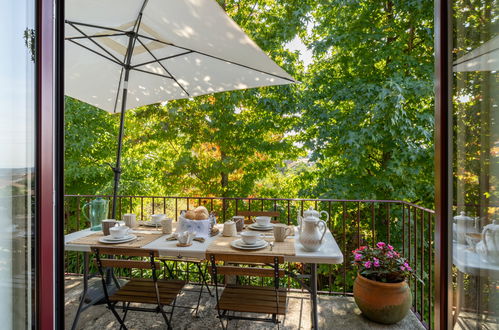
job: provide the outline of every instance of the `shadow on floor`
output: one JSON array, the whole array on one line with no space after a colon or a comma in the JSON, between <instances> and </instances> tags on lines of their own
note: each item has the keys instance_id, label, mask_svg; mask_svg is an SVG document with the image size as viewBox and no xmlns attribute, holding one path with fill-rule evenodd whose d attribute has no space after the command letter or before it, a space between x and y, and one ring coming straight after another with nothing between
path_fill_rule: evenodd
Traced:
<instances>
[{"instance_id":1,"label":"shadow on floor","mask_svg":"<svg viewBox=\"0 0 499 330\"><path fill-rule=\"evenodd\" d=\"M424 329L412 312L403 320L396 325L388 326L380 325L372 322L363 317L354 302L353 298L337 296L319 296L319 329L339 329L343 330L362 329L388 329L392 330L413 329ZM175 329L221 329L220 322L216 316L215 300L206 293L202 297L198 317L193 316L193 310L176 308L173 317L173 324ZM280 324L279 329L311 329L309 294L291 292L289 296L287 313ZM100 329L119 329L119 324L110 311L102 305L91 307L81 314L77 329L93 330ZM70 330L77 308L82 286L80 277L66 277L65 288L65 328ZM129 329L165 329L165 324L160 314L144 313L130 311L127 317L126 324ZM229 329L277 329L275 325L270 323L234 320L229 322ZM197 301L197 293L191 292L184 292L177 300L177 305L195 306ZM188 289L193 286L186 286ZM91 282L98 280L92 279Z\"/></svg>"}]
</instances>

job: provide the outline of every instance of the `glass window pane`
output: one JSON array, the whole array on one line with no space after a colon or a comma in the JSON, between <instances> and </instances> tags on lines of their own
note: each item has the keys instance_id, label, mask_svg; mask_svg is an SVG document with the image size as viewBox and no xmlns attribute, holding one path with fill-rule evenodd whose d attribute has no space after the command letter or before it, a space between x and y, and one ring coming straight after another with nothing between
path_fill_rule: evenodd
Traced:
<instances>
[{"instance_id":1,"label":"glass window pane","mask_svg":"<svg viewBox=\"0 0 499 330\"><path fill-rule=\"evenodd\" d=\"M453 66L454 84L453 88L454 174L453 277L455 290L454 311L454 329L497 329L499 313L499 182L499 114L498 109L499 95L498 74L499 66L498 1L487 0L478 1L454 1L454 61Z\"/></svg>"},{"instance_id":2,"label":"glass window pane","mask_svg":"<svg viewBox=\"0 0 499 330\"><path fill-rule=\"evenodd\" d=\"M35 147L34 143L35 97L35 83L34 42L34 1L30 0L22 1L1 1L0 6L2 16L0 34L4 49L0 53L0 229L0 317L2 329L29 329L33 328L34 270L34 211L34 173Z\"/></svg>"}]
</instances>

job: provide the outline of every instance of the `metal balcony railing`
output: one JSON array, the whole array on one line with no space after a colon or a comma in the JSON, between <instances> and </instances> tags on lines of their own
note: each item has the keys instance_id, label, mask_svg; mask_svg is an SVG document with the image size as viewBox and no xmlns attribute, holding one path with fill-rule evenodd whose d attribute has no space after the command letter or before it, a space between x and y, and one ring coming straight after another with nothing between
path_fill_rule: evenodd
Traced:
<instances>
[{"instance_id":1,"label":"metal balcony railing","mask_svg":"<svg viewBox=\"0 0 499 330\"><path fill-rule=\"evenodd\" d=\"M219 215L217 221L222 223L229 219L239 211L280 211L279 222L296 225L298 215L309 207L327 211L330 215L328 226L336 240L344 255L344 263L340 265L318 265L318 289L321 294L352 295L353 285L356 274L353 268L351 251L363 245L374 245L381 240L392 245L406 257L422 281L410 278L409 283L413 296L413 311L425 327L431 328L433 323L433 310L434 294L432 285L434 273L433 264L434 211L408 202L392 200L353 200L307 199L255 198L210 197L144 196L119 196L117 203L117 218L121 219L124 213L135 213L138 220L146 220L151 214L164 213L176 220L181 210L187 210L202 204ZM87 228L89 224L81 213L82 205L97 197L112 199L112 196L80 195L65 195L65 234ZM82 255L77 252L66 252L66 273L71 274L82 274ZM302 265L291 264L287 267L294 271L306 272ZM288 279L288 287L298 289L300 284ZM191 280L188 267L184 271L188 280Z\"/></svg>"}]
</instances>

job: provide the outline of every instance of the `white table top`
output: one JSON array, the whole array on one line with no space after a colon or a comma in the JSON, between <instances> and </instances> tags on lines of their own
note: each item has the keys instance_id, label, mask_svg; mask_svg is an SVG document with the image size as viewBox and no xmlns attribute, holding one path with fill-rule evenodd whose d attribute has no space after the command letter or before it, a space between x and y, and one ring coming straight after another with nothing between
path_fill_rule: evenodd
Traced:
<instances>
[{"instance_id":1,"label":"white table top","mask_svg":"<svg viewBox=\"0 0 499 330\"><path fill-rule=\"evenodd\" d=\"M343 255L333 236L329 230L324 237L323 243L319 251L315 252L306 252L298 241L297 228L295 228L295 256L285 256L285 261L292 262L311 263L334 264L339 264L343 262ZM142 247L145 249L153 249L159 251L160 256L167 257L177 257L181 259L185 257L205 259L206 251L211 242L215 240L217 236L207 238L204 243L194 241L192 245L188 247L176 247L177 241L167 241L166 237L170 235L165 235ZM65 236L65 249L68 251L73 251L90 252L90 245L74 244L67 243L73 240L95 233L89 229L78 231Z\"/></svg>"},{"instance_id":2,"label":"white table top","mask_svg":"<svg viewBox=\"0 0 499 330\"><path fill-rule=\"evenodd\" d=\"M481 260L478 254L468 249L468 245L453 242L453 263L461 272L477 276L490 276L495 278L499 278L499 265L492 264Z\"/></svg>"}]
</instances>

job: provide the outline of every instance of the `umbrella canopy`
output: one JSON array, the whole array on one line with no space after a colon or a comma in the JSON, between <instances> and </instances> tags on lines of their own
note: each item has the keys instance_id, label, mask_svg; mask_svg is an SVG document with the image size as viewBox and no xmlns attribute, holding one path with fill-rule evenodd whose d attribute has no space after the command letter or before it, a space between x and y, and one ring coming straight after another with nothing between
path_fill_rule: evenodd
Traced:
<instances>
[{"instance_id":1,"label":"umbrella canopy","mask_svg":"<svg viewBox=\"0 0 499 330\"><path fill-rule=\"evenodd\" d=\"M129 109L144 105L170 100L192 97L210 93L264 86L285 84L294 82L293 78L270 59L213 0L68 0L66 4L66 55L65 74L66 94L109 112L120 112L123 107L122 98L126 67L130 68L128 86L128 97L124 108ZM126 56L130 47L130 56Z\"/></svg>"},{"instance_id":2,"label":"umbrella canopy","mask_svg":"<svg viewBox=\"0 0 499 330\"><path fill-rule=\"evenodd\" d=\"M170 100L186 98L218 92L293 83L293 78L272 61L213 0L66 0L65 63L65 94L112 113L121 112L116 164L113 168L114 178L112 217L116 217L116 205L121 169L121 153L124 128L124 115L126 110L140 106Z\"/></svg>"}]
</instances>

